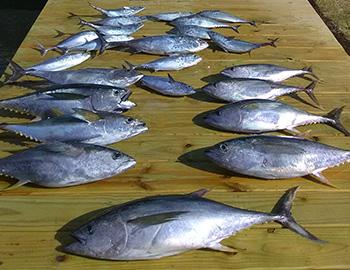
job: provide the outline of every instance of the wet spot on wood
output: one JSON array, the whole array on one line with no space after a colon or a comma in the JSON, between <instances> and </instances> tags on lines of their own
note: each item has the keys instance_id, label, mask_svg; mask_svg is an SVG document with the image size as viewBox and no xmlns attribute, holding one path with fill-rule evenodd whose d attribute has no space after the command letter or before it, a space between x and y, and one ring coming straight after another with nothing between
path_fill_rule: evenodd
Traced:
<instances>
[{"instance_id":1,"label":"wet spot on wood","mask_svg":"<svg viewBox=\"0 0 350 270\"><path fill-rule=\"evenodd\" d=\"M321 141L320 140L318 136L313 136L312 138L313 140L319 142L317 141Z\"/></svg>"},{"instance_id":2,"label":"wet spot on wood","mask_svg":"<svg viewBox=\"0 0 350 270\"><path fill-rule=\"evenodd\" d=\"M224 184L226 186L231 190L229 191L236 192L248 192L249 190L249 188L243 185L236 183L232 183L225 181Z\"/></svg>"},{"instance_id":3,"label":"wet spot on wood","mask_svg":"<svg viewBox=\"0 0 350 270\"><path fill-rule=\"evenodd\" d=\"M136 186L137 185L143 189L146 190L154 190L154 188L150 185L144 181L140 179L139 178L136 182Z\"/></svg>"},{"instance_id":4,"label":"wet spot on wood","mask_svg":"<svg viewBox=\"0 0 350 270\"><path fill-rule=\"evenodd\" d=\"M295 60L291 57L287 57L287 60Z\"/></svg>"},{"instance_id":5,"label":"wet spot on wood","mask_svg":"<svg viewBox=\"0 0 350 270\"><path fill-rule=\"evenodd\" d=\"M269 233L274 233L276 229L274 228L268 228L267 231Z\"/></svg>"},{"instance_id":6,"label":"wet spot on wood","mask_svg":"<svg viewBox=\"0 0 350 270\"><path fill-rule=\"evenodd\" d=\"M62 262L66 260L66 255L58 255L60 256L56 256L56 261L58 262Z\"/></svg>"},{"instance_id":7,"label":"wet spot on wood","mask_svg":"<svg viewBox=\"0 0 350 270\"><path fill-rule=\"evenodd\" d=\"M189 143L185 145L185 148L189 148L193 146L193 145Z\"/></svg>"},{"instance_id":8,"label":"wet spot on wood","mask_svg":"<svg viewBox=\"0 0 350 270\"><path fill-rule=\"evenodd\" d=\"M0 261L0 265L4 264L2 263L4 262Z\"/></svg>"},{"instance_id":9,"label":"wet spot on wood","mask_svg":"<svg viewBox=\"0 0 350 270\"><path fill-rule=\"evenodd\" d=\"M302 202L306 202L307 200L307 198L305 197L299 197L299 198Z\"/></svg>"},{"instance_id":10,"label":"wet spot on wood","mask_svg":"<svg viewBox=\"0 0 350 270\"><path fill-rule=\"evenodd\" d=\"M150 165L143 167L140 172L141 174L145 174L149 173L152 167L153 166Z\"/></svg>"}]
</instances>

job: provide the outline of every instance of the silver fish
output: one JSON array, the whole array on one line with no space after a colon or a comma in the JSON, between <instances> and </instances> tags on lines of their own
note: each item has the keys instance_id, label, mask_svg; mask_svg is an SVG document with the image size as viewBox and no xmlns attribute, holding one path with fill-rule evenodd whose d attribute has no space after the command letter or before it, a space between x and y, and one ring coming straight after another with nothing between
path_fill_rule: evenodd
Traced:
<instances>
[{"instance_id":1,"label":"silver fish","mask_svg":"<svg viewBox=\"0 0 350 270\"><path fill-rule=\"evenodd\" d=\"M138 16L130 15L132 16L128 16L110 17L104 18L97 21L91 22L92 24L97 25L114 26L118 26L118 27L122 26L138 24L138 23L142 23L147 20L147 17L145 16Z\"/></svg>"},{"instance_id":2,"label":"silver fish","mask_svg":"<svg viewBox=\"0 0 350 270\"><path fill-rule=\"evenodd\" d=\"M190 95L196 93L196 91L190 86L182 82L175 81L171 76L172 75L168 74L168 78L157 76L152 76L144 75L144 76L140 81L140 86L144 86L164 95L171 96L183 96Z\"/></svg>"},{"instance_id":3,"label":"silver fish","mask_svg":"<svg viewBox=\"0 0 350 270\"><path fill-rule=\"evenodd\" d=\"M86 52L81 52L83 53L75 53L62 55L57 57L51 58L40 63L26 68L23 70L28 71L32 70L45 71L58 71L68 69L70 68L78 65L89 59L91 56L91 54Z\"/></svg>"},{"instance_id":4,"label":"silver fish","mask_svg":"<svg viewBox=\"0 0 350 270\"><path fill-rule=\"evenodd\" d=\"M214 19L220 21L228 22L232 23L249 24L255 26L256 26L256 22L247 20L230 14L229 13L218 10L205 10L198 13L199 15Z\"/></svg>"},{"instance_id":5,"label":"silver fish","mask_svg":"<svg viewBox=\"0 0 350 270\"><path fill-rule=\"evenodd\" d=\"M96 113L79 109L75 109L76 113L69 115L64 115L44 120L21 124L1 124L0 128L9 131L13 132L40 142L50 142L54 141L69 142L79 142L100 145L105 145L117 142L130 138L147 131L148 129L143 121L119 114L103 112Z\"/></svg>"},{"instance_id":6,"label":"silver fish","mask_svg":"<svg viewBox=\"0 0 350 270\"><path fill-rule=\"evenodd\" d=\"M176 26L187 25L191 25L198 26L206 28L230 28L234 30L235 32L239 32L238 31L239 26L235 26L229 25L225 23L220 22L213 19L196 14L193 15L179 18L174 20L170 22L170 24Z\"/></svg>"},{"instance_id":7,"label":"silver fish","mask_svg":"<svg viewBox=\"0 0 350 270\"><path fill-rule=\"evenodd\" d=\"M104 15L108 17L130 16L133 15L134 15L144 10L146 8L139 6L132 6L130 7L126 6L116 9L107 10L96 6L90 3L88 4L94 9L100 12Z\"/></svg>"},{"instance_id":8,"label":"silver fish","mask_svg":"<svg viewBox=\"0 0 350 270\"><path fill-rule=\"evenodd\" d=\"M258 135L256 136L242 137L222 142L206 150L206 156L216 164L228 170L242 174L265 179L282 179L307 176L311 175L321 182L327 185L331 185L327 178L321 172L328 168L336 166L350 161L350 151L341 149L316 142L296 137L265 136Z\"/></svg>"},{"instance_id":9,"label":"silver fish","mask_svg":"<svg viewBox=\"0 0 350 270\"><path fill-rule=\"evenodd\" d=\"M156 20L161 21L169 22L174 20L178 18L185 17L186 17L194 14L191 12L181 11L177 11L175 12L165 12L152 15L148 16L149 17Z\"/></svg>"},{"instance_id":10,"label":"silver fish","mask_svg":"<svg viewBox=\"0 0 350 270\"><path fill-rule=\"evenodd\" d=\"M101 25L93 24L93 23L85 21L81 19L80 18L80 23L81 25L85 25L95 29L96 30L100 33L104 35L130 35L141 29L144 25L143 23L140 23L122 26L118 27L119 26Z\"/></svg>"},{"instance_id":11,"label":"silver fish","mask_svg":"<svg viewBox=\"0 0 350 270\"><path fill-rule=\"evenodd\" d=\"M270 213L254 211L230 206L202 197L209 191L204 189L184 195L162 195L143 198L112 207L105 213L91 220L71 233L75 240L62 248L66 252L93 258L115 260L149 260L179 254L191 250L204 248L222 252L237 253L238 251L219 242L237 233L254 225L270 222L276 222L296 233L310 240L320 243L325 242L313 235L296 222L291 213L292 203L299 187L295 187L286 191L277 202Z\"/></svg>"},{"instance_id":12,"label":"silver fish","mask_svg":"<svg viewBox=\"0 0 350 270\"><path fill-rule=\"evenodd\" d=\"M183 53L191 53L195 52L200 51L208 47L208 43L200 39L194 38L195 37L172 35L160 35L158 36L150 36L132 40L124 43L126 44L124 45L132 49L136 52L142 52L151 54L166 55L176 54Z\"/></svg>"},{"instance_id":13,"label":"silver fish","mask_svg":"<svg viewBox=\"0 0 350 270\"><path fill-rule=\"evenodd\" d=\"M313 92L316 84L315 82L311 82L310 84L305 87L302 87L280 84L262 80L252 79L227 79L212 84L208 84L201 89L208 94L213 97L224 101L231 102L239 101L249 99L263 99L274 100L279 97L285 95L300 92L298 91L303 91L311 98L313 102L319 105L319 102Z\"/></svg>"},{"instance_id":14,"label":"silver fish","mask_svg":"<svg viewBox=\"0 0 350 270\"><path fill-rule=\"evenodd\" d=\"M198 26L190 25L178 25L174 28L172 29L167 33L178 35L183 35L190 36L198 38L210 40L211 39L208 33L212 31L210 29Z\"/></svg>"},{"instance_id":15,"label":"silver fish","mask_svg":"<svg viewBox=\"0 0 350 270\"><path fill-rule=\"evenodd\" d=\"M327 114L323 116L309 113L281 102L261 99L250 99L228 104L208 113L204 118L206 124L222 130L243 133L259 133L286 130L296 133L301 133L295 128L299 126L320 123L324 123L331 126L345 134L346 136L350 136L350 132L343 126L340 120L341 113L344 107L334 109Z\"/></svg>"},{"instance_id":16,"label":"silver fish","mask_svg":"<svg viewBox=\"0 0 350 270\"><path fill-rule=\"evenodd\" d=\"M237 39L233 38L229 38L215 32L209 32L208 34L213 42L218 46L224 50L225 52L242 54L243 53L250 53L252 50L263 47L268 46L276 47L275 42L278 41L278 38L274 39L269 42L259 43L254 43Z\"/></svg>"},{"instance_id":17,"label":"silver fish","mask_svg":"<svg viewBox=\"0 0 350 270\"><path fill-rule=\"evenodd\" d=\"M302 69L293 69L271 64L248 64L244 65L239 65L224 69L221 73L222 74L231 78L256 79L265 80L275 82L281 82L290 78L295 77L299 77L303 78L307 75L312 76L314 80L319 80L313 72L311 67L307 67Z\"/></svg>"},{"instance_id":18,"label":"silver fish","mask_svg":"<svg viewBox=\"0 0 350 270\"><path fill-rule=\"evenodd\" d=\"M104 35L104 40L105 38L106 42L113 45L113 43L117 43L125 41L129 41L134 39L134 37L126 35L106 35L105 37Z\"/></svg>"},{"instance_id":19,"label":"silver fish","mask_svg":"<svg viewBox=\"0 0 350 270\"><path fill-rule=\"evenodd\" d=\"M41 78L56 84L66 85L67 84L97 84L110 86L119 87L123 88L133 84L144 76L135 70L118 69L96 68L90 68L75 70L51 71L25 70L13 61L10 61L9 66L12 69L13 73L7 80L6 83L10 83L16 81L23 76L27 75Z\"/></svg>"},{"instance_id":20,"label":"silver fish","mask_svg":"<svg viewBox=\"0 0 350 270\"><path fill-rule=\"evenodd\" d=\"M193 66L200 62L202 59L201 57L195 54L178 54L176 55L168 56L157 59L152 61L148 63L142 64L136 66L126 61L130 68L139 68L154 71L168 71L179 70Z\"/></svg>"},{"instance_id":21,"label":"silver fish","mask_svg":"<svg viewBox=\"0 0 350 270\"><path fill-rule=\"evenodd\" d=\"M89 144L54 142L56 143L45 144L20 152L4 158L0 159L0 174L20 180L8 189L16 188L27 183L31 183L45 187L64 187L78 185L93 182L117 175L134 166L136 162L133 158L119 151L106 147Z\"/></svg>"},{"instance_id":22,"label":"silver fish","mask_svg":"<svg viewBox=\"0 0 350 270\"><path fill-rule=\"evenodd\" d=\"M91 111L102 111L111 112L127 110L135 106L135 104L128 100L128 99L131 94L130 90L100 85L85 85L79 85L55 86L43 92L38 92L18 97L2 100L0 100L0 108L7 110L29 114L44 119L55 116L57 111L64 114L71 114L75 112L75 109L83 109Z\"/></svg>"},{"instance_id":23,"label":"silver fish","mask_svg":"<svg viewBox=\"0 0 350 270\"><path fill-rule=\"evenodd\" d=\"M42 44L38 43L38 50L40 51L41 55L45 55L48 52L53 50L63 54L69 49L75 47L80 46L99 37L96 33L97 32L93 31L88 30L90 31L85 31L79 32L70 36L57 44L53 47L45 48Z\"/></svg>"}]
</instances>

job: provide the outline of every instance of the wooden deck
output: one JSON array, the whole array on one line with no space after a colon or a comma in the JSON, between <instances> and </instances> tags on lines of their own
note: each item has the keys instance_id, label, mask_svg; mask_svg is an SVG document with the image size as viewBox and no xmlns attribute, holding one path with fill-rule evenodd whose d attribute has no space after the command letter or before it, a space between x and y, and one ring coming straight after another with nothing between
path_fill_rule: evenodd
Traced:
<instances>
[{"instance_id":1,"label":"wooden deck","mask_svg":"<svg viewBox=\"0 0 350 270\"><path fill-rule=\"evenodd\" d=\"M350 269L350 165L345 165L327 170L325 174L338 188L334 189L301 178L281 181L265 181L256 179L224 176L222 171L205 161L199 149L237 135L205 129L194 124L192 118L202 112L220 105L187 97L173 98L157 95L133 86L133 94L131 98L138 106L127 114L144 120L150 128L150 132L112 146L136 157L137 166L120 176L95 183L71 188L49 189L27 186L11 191L0 193L0 269L183 269ZM275 224L260 226L244 231L224 242L242 250L234 256L212 251L201 250L159 260L143 262L117 262L94 260L62 253L56 248L67 240L69 231L76 222L62 228L68 222L88 212L148 195L174 193L185 193L204 187L212 189L207 197L235 206L257 210L269 211L284 190L295 185L302 185L295 201L293 212L297 220L312 232L330 243L323 245L315 244ZM337 106L350 104L350 62L348 56L306 0L270 0L202 1L198 0L184 1L138 1L100 0L95 2L104 7L116 7L124 5L141 5L147 7L142 15L174 10L199 11L203 9L220 9L258 22L260 27L242 26L238 37L253 41L264 41L268 38L279 37L278 48L262 48L249 55L226 54L219 51L206 50L198 53L205 59L195 67L172 73L174 78L200 88L206 83L202 79L234 64L247 63L274 63L292 67L312 66L322 81L316 88L316 94L325 108L324 112L287 97L283 100L300 108L321 114ZM53 46L58 40L54 38L54 29L69 32L78 31L77 18L67 19L68 11L80 14L97 14L88 6L86 1L50 0L18 51L14 59L25 67L42 60L41 56L32 48L37 41ZM131 55L122 52L108 51L105 54L85 63L79 67L103 67L120 66L125 59L137 64L157 58L149 55ZM326 125L313 125L302 130L310 129L320 142L350 149L350 140ZM0 136L1 157L35 144L28 141L23 141L3 132ZM147 22L144 28L135 36L160 34L170 27L162 23ZM28 89L11 86L1 88L1 99L29 92ZM343 114L344 125L350 128L350 106ZM1 122L18 122L24 120L3 114ZM1 178L0 189L8 186L11 180ZM229 29L219 31L229 36L235 34Z\"/></svg>"}]
</instances>

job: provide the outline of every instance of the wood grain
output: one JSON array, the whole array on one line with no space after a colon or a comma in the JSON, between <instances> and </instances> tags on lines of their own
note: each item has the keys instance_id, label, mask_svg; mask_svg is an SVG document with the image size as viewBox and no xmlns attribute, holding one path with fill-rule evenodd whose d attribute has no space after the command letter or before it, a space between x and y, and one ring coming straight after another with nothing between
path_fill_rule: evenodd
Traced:
<instances>
[{"instance_id":1,"label":"wood grain","mask_svg":"<svg viewBox=\"0 0 350 270\"><path fill-rule=\"evenodd\" d=\"M347 164L327 170L325 174L337 188L330 188L303 178L268 181L230 174L207 161L203 155L203 148L238 135L207 129L194 123L193 119L202 112L216 108L223 104L210 102L201 94L194 97L172 98L161 96L132 85L132 99L138 106L126 114L144 120L150 128L149 132L126 141L111 145L137 158L137 166L120 176L77 187L57 189L42 188L29 185L10 191L0 193L0 269L137 269L350 269L350 263L350 166ZM155 194L186 193L204 187L211 189L208 197L234 206L256 210L269 211L284 190L297 185L302 187L297 196L293 210L296 219L316 235L330 243L322 245L314 244L275 224L269 224L254 227L226 240L226 244L233 246L241 250L234 256L212 251L194 251L160 260L143 262L112 262L89 259L62 253L58 246L68 240L70 231L89 217L86 213L134 199ZM323 114L335 107L350 104L350 62L348 56L306 0L267 0L171 1L147 0L141 1L101 0L95 4L108 8L130 5L141 5L147 7L142 15L174 10L220 9L259 22L259 27L242 26L238 35L229 29L217 30L223 34L253 41L264 41L268 38L280 38L277 48L262 48L249 55L227 54L209 49L198 53L205 59L195 67L171 73L176 79L190 84L197 89L219 77L214 75L233 64L252 63L271 63L300 68L311 65L321 81L314 90L325 110L317 109L288 97L281 98L284 102L314 113ZM49 0L46 6L13 59L25 67L56 55L53 51L43 58L33 48L37 41L49 46L58 42L54 28L69 33L78 31L77 18L67 19L68 12L96 16L96 12L89 7L85 1ZM100 56L86 62L79 67L108 67L119 66L127 60L133 63L144 63L158 57L150 55L131 55L125 52L111 50ZM303 131L311 129L313 135L318 141L350 150L350 140L327 125L313 125L299 128ZM5 132L0 135L0 158L36 144ZM161 34L172 28L162 23L147 22L142 30L134 36ZM20 86L6 85L1 88L1 98L8 98L34 91ZM2 110L0 122L23 122L29 120ZM345 108L342 118L344 125L350 128L350 108ZM0 190L14 181L1 176ZM294 79L288 83L306 86L306 80ZM300 94L307 101L307 96Z\"/></svg>"}]
</instances>

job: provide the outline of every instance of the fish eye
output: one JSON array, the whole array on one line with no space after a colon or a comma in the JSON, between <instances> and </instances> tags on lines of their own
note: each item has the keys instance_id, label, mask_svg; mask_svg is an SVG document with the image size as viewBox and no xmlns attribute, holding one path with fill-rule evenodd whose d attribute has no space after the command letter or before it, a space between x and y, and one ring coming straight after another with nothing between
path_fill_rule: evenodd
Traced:
<instances>
[{"instance_id":1,"label":"fish eye","mask_svg":"<svg viewBox=\"0 0 350 270\"><path fill-rule=\"evenodd\" d=\"M220 148L223 152L227 152L228 151L228 147L227 144L223 143L224 144L220 144L219 148L220 146Z\"/></svg>"},{"instance_id":2,"label":"fish eye","mask_svg":"<svg viewBox=\"0 0 350 270\"><path fill-rule=\"evenodd\" d=\"M214 113L218 116L221 116L221 111L217 111Z\"/></svg>"},{"instance_id":3,"label":"fish eye","mask_svg":"<svg viewBox=\"0 0 350 270\"><path fill-rule=\"evenodd\" d=\"M91 225L89 225L87 226L88 234L92 235L93 233L93 231Z\"/></svg>"},{"instance_id":4,"label":"fish eye","mask_svg":"<svg viewBox=\"0 0 350 270\"><path fill-rule=\"evenodd\" d=\"M132 123L133 122L133 118L130 117L126 119L126 123Z\"/></svg>"},{"instance_id":5,"label":"fish eye","mask_svg":"<svg viewBox=\"0 0 350 270\"><path fill-rule=\"evenodd\" d=\"M112 155L112 159L115 160L116 160L121 157L121 154L118 152L114 152Z\"/></svg>"}]
</instances>

